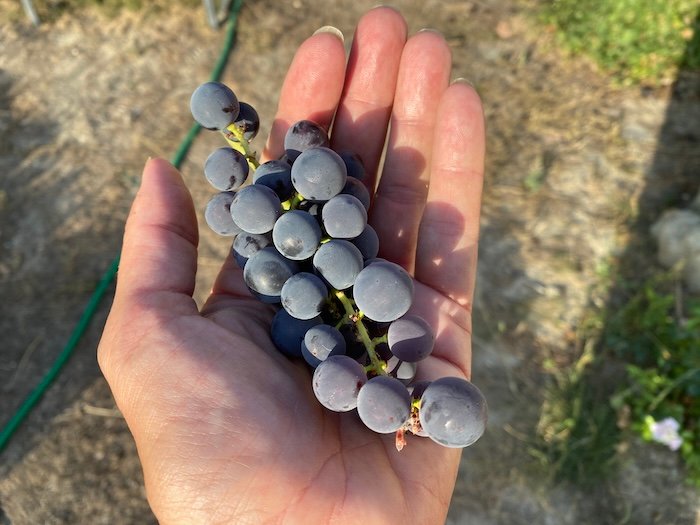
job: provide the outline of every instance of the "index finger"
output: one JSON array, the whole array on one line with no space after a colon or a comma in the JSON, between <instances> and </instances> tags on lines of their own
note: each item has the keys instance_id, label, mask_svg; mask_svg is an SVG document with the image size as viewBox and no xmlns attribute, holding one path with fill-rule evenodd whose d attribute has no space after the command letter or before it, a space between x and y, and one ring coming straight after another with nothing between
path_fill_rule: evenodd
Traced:
<instances>
[{"instance_id":1,"label":"index finger","mask_svg":"<svg viewBox=\"0 0 700 525\"><path fill-rule=\"evenodd\" d=\"M312 120L328 130L337 106L342 91L345 72L345 52L342 37L333 31L322 28L304 42L297 51L283 83L277 111L266 146L262 154L261 161L280 158L284 152L284 138L288 128L297 121L306 119Z\"/></svg>"}]
</instances>

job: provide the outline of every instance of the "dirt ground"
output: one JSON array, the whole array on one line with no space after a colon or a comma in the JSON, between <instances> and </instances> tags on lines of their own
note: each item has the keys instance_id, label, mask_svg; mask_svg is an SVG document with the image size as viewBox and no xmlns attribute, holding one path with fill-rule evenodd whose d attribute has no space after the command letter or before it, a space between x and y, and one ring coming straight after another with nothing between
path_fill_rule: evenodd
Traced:
<instances>
[{"instance_id":1,"label":"dirt ground","mask_svg":"<svg viewBox=\"0 0 700 525\"><path fill-rule=\"evenodd\" d=\"M680 206L696 193L700 167L700 80L688 75L666 89L617 88L587 61L564 56L532 18L535 0L401 1L392 3L403 11L412 32L428 26L443 31L453 51L454 77L470 78L483 97L488 124L488 154L475 319L474 379L489 399L491 414L487 435L465 452L449 516L449 524L694 524L700 520L698 493L684 485L679 461L670 450L634 443L624 453L618 474L592 488L552 483L547 469L533 452L546 384L552 379L546 361L564 369L580 356L577 332L589 308L610 300L596 284L610 257L635 256L643 266L652 264L654 254L643 229L669 202ZM207 27L202 9L173 6L109 17L89 8L34 28L15 15L17 2L0 0L0 423L6 421L47 370L67 340L99 278L118 251L124 221L146 156L170 157L192 123L187 103L193 88L208 78L224 35ZM131 437L96 366L95 350L110 303L106 299L70 363L0 457L0 524L139 524L156 522L145 500L139 463ZM298 43L322 25L335 24L350 39L355 22L376 1L262 0L246 3L240 17L237 43L223 78L246 101L258 108L267 134L283 76ZM200 213L211 193L200 172L210 150L221 145L216 134L201 134L182 168ZM228 248L227 242L202 228L196 300L203 298ZM645 248L629 255L629 243Z\"/></svg>"}]
</instances>

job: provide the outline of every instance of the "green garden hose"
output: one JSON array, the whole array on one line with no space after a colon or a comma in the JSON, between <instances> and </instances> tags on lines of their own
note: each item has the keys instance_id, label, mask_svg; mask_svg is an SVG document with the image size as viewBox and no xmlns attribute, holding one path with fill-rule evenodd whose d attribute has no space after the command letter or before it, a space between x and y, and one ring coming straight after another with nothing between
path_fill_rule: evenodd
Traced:
<instances>
[{"instance_id":1,"label":"green garden hose","mask_svg":"<svg viewBox=\"0 0 700 525\"><path fill-rule=\"evenodd\" d=\"M118 253L98 283L70 337L50 369L9 420L0 430L0 452L5 448L16 431L57 377L64 366L71 356L88 327L98 308L107 290L117 274L120 258ZM235 32L239 13L244 0L236 0L230 8L223 47L211 73L210 80L219 80L234 45ZM172 160L172 164L177 168L181 166L195 138L201 129L198 124L194 124L190 129L180 144Z\"/></svg>"}]
</instances>

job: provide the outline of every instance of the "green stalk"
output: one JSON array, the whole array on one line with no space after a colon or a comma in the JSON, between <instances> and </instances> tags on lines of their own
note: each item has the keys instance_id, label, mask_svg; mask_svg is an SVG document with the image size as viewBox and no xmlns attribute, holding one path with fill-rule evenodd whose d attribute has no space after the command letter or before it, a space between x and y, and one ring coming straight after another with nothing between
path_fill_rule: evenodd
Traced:
<instances>
[{"instance_id":1,"label":"green stalk","mask_svg":"<svg viewBox=\"0 0 700 525\"><path fill-rule=\"evenodd\" d=\"M352 321L359 336L368 353L370 360L369 370L373 371L378 375L386 375L385 364L378 356L375 350L375 346L381 341L372 340L362 320L364 316L361 311L357 311L353 300L349 298L341 291L335 290L334 293L345 309L347 319Z\"/></svg>"},{"instance_id":2,"label":"green stalk","mask_svg":"<svg viewBox=\"0 0 700 525\"><path fill-rule=\"evenodd\" d=\"M251 149L249 141L244 137L244 130L234 123L229 126L222 132L225 138L231 147L244 155L253 169L257 169L259 165L256 155Z\"/></svg>"}]
</instances>

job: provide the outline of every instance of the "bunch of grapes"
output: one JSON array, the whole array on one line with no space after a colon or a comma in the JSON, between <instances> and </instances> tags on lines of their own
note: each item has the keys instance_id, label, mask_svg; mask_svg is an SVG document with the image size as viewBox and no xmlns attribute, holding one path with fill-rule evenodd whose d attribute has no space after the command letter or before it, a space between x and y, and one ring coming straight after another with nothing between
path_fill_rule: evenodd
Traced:
<instances>
[{"instance_id":1,"label":"bunch of grapes","mask_svg":"<svg viewBox=\"0 0 700 525\"><path fill-rule=\"evenodd\" d=\"M271 325L271 338L278 350L292 358L303 358L313 370L312 388L321 405L337 413L355 410L367 428L379 433L396 433L397 449L405 445L405 432L429 438L445 447L465 447L476 441L484 432L486 421L486 401L480 391L470 382L458 377L444 377L434 381L415 381L418 363L431 354L436 336L427 321L409 312L413 299L414 285L411 276L397 264L378 258L379 242L377 234L367 221L371 198L363 179L365 170L358 154L332 151L326 131L316 123L305 119L292 125L285 135L283 158L259 164L248 143L259 130L259 116L251 106L239 101L231 89L215 81L198 86L191 97L191 111L196 121L204 128L221 131L229 144L213 152L204 163L205 178L219 191L206 206L205 219L211 229L221 235L234 237L232 251L252 295L278 308Z\"/></svg>"}]
</instances>

